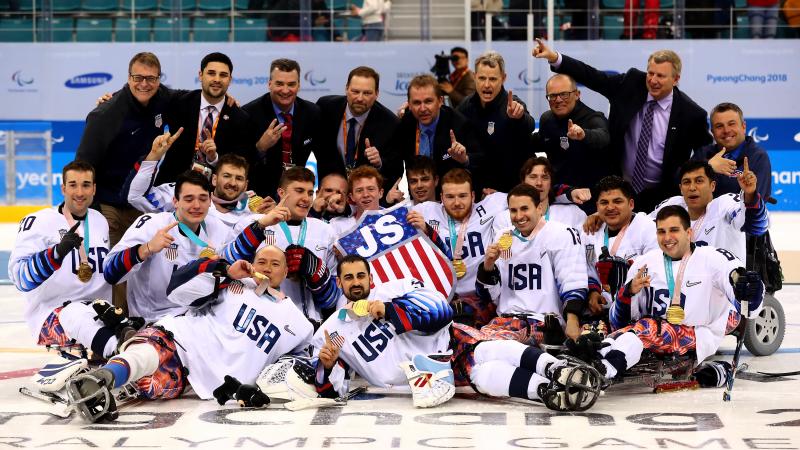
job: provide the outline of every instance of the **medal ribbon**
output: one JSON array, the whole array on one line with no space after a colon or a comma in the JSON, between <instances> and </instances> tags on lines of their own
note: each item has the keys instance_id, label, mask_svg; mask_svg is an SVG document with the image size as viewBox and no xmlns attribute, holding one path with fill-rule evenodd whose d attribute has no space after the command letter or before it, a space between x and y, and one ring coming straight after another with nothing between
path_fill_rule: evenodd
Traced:
<instances>
[{"instance_id":1,"label":"medal ribbon","mask_svg":"<svg viewBox=\"0 0 800 450\"><path fill-rule=\"evenodd\" d=\"M186 225L182 222L178 221L177 216L174 212L173 215L178 222L179 229L194 243L202 248L211 247L201 239ZM205 228L204 220L201 224L200 228L203 229Z\"/></svg>"},{"instance_id":2,"label":"medal ribbon","mask_svg":"<svg viewBox=\"0 0 800 450\"><path fill-rule=\"evenodd\" d=\"M609 240L608 226L605 227L604 232L604 246L609 249L609 251L612 256L615 256L618 249L621 243L629 224L627 224L621 228L617 235L613 247L609 248Z\"/></svg>"},{"instance_id":3,"label":"medal ribbon","mask_svg":"<svg viewBox=\"0 0 800 450\"><path fill-rule=\"evenodd\" d=\"M300 226L300 231L298 237L297 245L303 247L305 242L307 229L307 220L303 219ZM295 243L291 235L291 232L288 226L285 222L280 222L279 224L286 238L289 245L291 245Z\"/></svg>"},{"instance_id":4,"label":"medal ribbon","mask_svg":"<svg viewBox=\"0 0 800 450\"><path fill-rule=\"evenodd\" d=\"M448 218L450 234L449 238L453 256L453 260L458 260L462 259L463 241L471 213L462 220L457 234L455 230L455 221L448 214Z\"/></svg>"},{"instance_id":5,"label":"medal ribbon","mask_svg":"<svg viewBox=\"0 0 800 450\"><path fill-rule=\"evenodd\" d=\"M692 229L692 242L695 242L699 236L699 232L702 228L702 227L705 217L705 212L703 215L699 217L691 227Z\"/></svg>"},{"instance_id":6,"label":"medal ribbon","mask_svg":"<svg viewBox=\"0 0 800 450\"><path fill-rule=\"evenodd\" d=\"M536 226L528 238L525 237L520 233L518 229L514 228L512 231L512 235L517 237L523 242L532 241L545 225L546 221L544 217L540 217L540 219Z\"/></svg>"},{"instance_id":7,"label":"medal ribbon","mask_svg":"<svg viewBox=\"0 0 800 450\"><path fill-rule=\"evenodd\" d=\"M420 140L420 130L419 125L416 129L415 144L415 156L419 156Z\"/></svg>"},{"instance_id":8,"label":"medal ribbon","mask_svg":"<svg viewBox=\"0 0 800 450\"><path fill-rule=\"evenodd\" d=\"M87 210L83 224L83 245L79 249L79 255L80 263L84 263L88 264L89 240L90 235L89 232L89 211ZM71 213L67 209L65 204L61 211L67 222L69 229L76 223ZM61 257L65 257L67 255L60 255Z\"/></svg>"},{"instance_id":9,"label":"medal ribbon","mask_svg":"<svg viewBox=\"0 0 800 450\"><path fill-rule=\"evenodd\" d=\"M686 268L688 261L692 254L691 249L689 249L682 259L678 270L677 279L673 278L672 262L673 262L672 258L665 254L663 256L664 260L665 272L666 277L671 300L670 306L680 306L680 291L684 272Z\"/></svg>"}]
</instances>

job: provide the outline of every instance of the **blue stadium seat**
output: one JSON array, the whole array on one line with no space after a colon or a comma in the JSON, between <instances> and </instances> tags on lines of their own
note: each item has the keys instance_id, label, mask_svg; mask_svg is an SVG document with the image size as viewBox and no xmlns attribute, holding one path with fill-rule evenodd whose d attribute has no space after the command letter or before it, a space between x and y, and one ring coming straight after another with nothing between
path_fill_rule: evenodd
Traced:
<instances>
[{"instance_id":1,"label":"blue stadium seat","mask_svg":"<svg viewBox=\"0 0 800 450\"><path fill-rule=\"evenodd\" d=\"M231 4L230 5L231 0L198 0L198 8L202 11L223 11L230 10Z\"/></svg>"},{"instance_id":2,"label":"blue stadium seat","mask_svg":"<svg viewBox=\"0 0 800 450\"><path fill-rule=\"evenodd\" d=\"M235 0L235 8L238 10L247 10L249 5L249 1L247 0Z\"/></svg>"},{"instance_id":3,"label":"blue stadium seat","mask_svg":"<svg viewBox=\"0 0 800 450\"><path fill-rule=\"evenodd\" d=\"M169 18L159 17L154 19L153 30L153 40L159 42L169 42L173 41L178 42L188 42L190 39L190 23L188 18L181 18L179 22ZM173 34L176 24L178 29L173 37Z\"/></svg>"},{"instance_id":4,"label":"blue stadium seat","mask_svg":"<svg viewBox=\"0 0 800 450\"><path fill-rule=\"evenodd\" d=\"M738 9L745 8L747 8L747 0L735 0L734 3L734 7Z\"/></svg>"},{"instance_id":5,"label":"blue stadium seat","mask_svg":"<svg viewBox=\"0 0 800 450\"><path fill-rule=\"evenodd\" d=\"M602 7L610 9L623 9L625 5L625 0L602 0Z\"/></svg>"},{"instance_id":6,"label":"blue stadium seat","mask_svg":"<svg viewBox=\"0 0 800 450\"><path fill-rule=\"evenodd\" d=\"M192 11L196 10L197 5L195 0L160 0L160 9L164 11L180 10L185 11ZM177 7L173 8L173 3L175 3Z\"/></svg>"},{"instance_id":7,"label":"blue stadium seat","mask_svg":"<svg viewBox=\"0 0 800 450\"><path fill-rule=\"evenodd\" d=\"M135 42L149 42L151 39L150 35L152 28L152 19L148 18L131 19L129 18L118 18L115 22L115 42L133 42L135 36ZM133 27L135 24L135 34L133 31Z\"/></svg>"},{"instance_id":8,"label":"blue stadium seat","mask_svg":"<svg viewBox=\"0 0 800 450\"><path fill-rule=\"evenodd\" d=\"M20 11L31 11L33 8L34 0L20 0ZM36 4L36 9L39 10L41 9L41 0L38 0Z\"/></svg>"},{"instance_id":9,"label":"blue stadium seat","mask_svg":"<svg viewBox=\"0 0 800 450\"><path fill-rule=\"evenodd\" d=\"M674 0L660 0L660 8L665 9L674 7Z\"/></svg>"},{"instance_id":10,"label":"blue stadium seat","mask_svg":"<svg viewBox=\"0 0 800 450\"><path fill-rule=\"evenodd\" d=\"M194 36L193 38L194 42L227 42L229 39L229 33L230 23L228 18L196 18L194 21L193 28Z\"/></svg>"},{"instance_id":11,"label":"blue stadium seat","mask_svg":"<svg viewBox=\"0 0 800 450\"><path fill-rule=\"evenodd\" d=\"M113 11L117 10L119 5L117 1L99 0L83 0L82 9L88 11Z\"/></svg>"},{"instance_id":12,"label":"blue stadium seat","mask_svg":"<svg viewBox=\"0 0 800 450\"><path fill-rule=\"evenodd\" d=\"M621 38L624 30L624 26L623 17L620 15L616 15L604 14L602 20L603 39L608 40L616 40Z\"/></svg>"},{"instance_id":13,"label":"blue stadium seat","mask_svg":"<svg viewBox=\"0 0 800 450\"><path fill-rule=\"evenodd\" d=\"M749 39L751 35L749 25L749 17L744 14L736 14L736 27L733 32L735 39Z\"/></svg>"},{"instance_id":14,"label":"blue stadium seat","mask_svg":"<svg viewBox=\"0 0 800 450\"><path fill-rule=\"evenodd\" d=\"M157 9L157 0L122 0L122 9L126 11L131 11L135 7L136 11L151 11Z\"/></svg>"},{"instance_id":15,"label":"blue stadium seat","mask_svg":"<svg viewBox=\"0 0 800 450\"><path fill-rule=\"evenodd\" d=\"M0 19L0 42L33 42L33 21L30 19Z\"/></svg>"},{"instance_id":16,"label":"blue stadium seat","mask_svg":"<svg viewBox=\"0 0 800 450\"><path fill-rule=\"evenodd\" d=\"M81 4L80 0L53 0L52 4L53 8L53 11L59 12L72 11L76 11L81 8ZM37 5L37 9L39 9L38 4Z\"/></svg>"},{"instance_id":17,"label":"blue stadium seat","mask_svg":"<svg viewBox=\"0 0 800 450\"><path fill-rule=\"evenodd\" d=\"M245 18L237 18L234 19L234 41L241 42L262 42L267 40L266 35L267 23L267 19Z\"/></svg>"},{"instance_id":18,"label":"blue stadium seat","mask_svg":"<svg viewBox=\"0 0 800 450\"><path fill-rule=\"evenodd\" d=\"M96 19L84 18L79 18L76 22L76 42L111 42L113 35L113 24L111 19L105 18Z\"/></svg>"},{"instance_id":19,"label":"blue stadium seat","mask_svg":"<svg viewBox=\"0 0 800 450\"><path fill-rule=\"evenodd\" d=\"M70 17L54 17L50 24L52 31L52 42L73 42L73 37L74 19ZM50 40L50 36L45 36L42 30L43 25L41 22L37 22L37 34L39 42L47 42Z\"/></svg>"},{"instance_id":20,"label":"blue stadium seat","mask_svg":"<svg viewBox=\"0 0 800 450\"><path fill-rule=\"evenodd\" d=\"M349 1L345 0L326 0L325 2L328 9L332 8L336 10L343 10L348 8Z\"/></svg>"}]
</instances>

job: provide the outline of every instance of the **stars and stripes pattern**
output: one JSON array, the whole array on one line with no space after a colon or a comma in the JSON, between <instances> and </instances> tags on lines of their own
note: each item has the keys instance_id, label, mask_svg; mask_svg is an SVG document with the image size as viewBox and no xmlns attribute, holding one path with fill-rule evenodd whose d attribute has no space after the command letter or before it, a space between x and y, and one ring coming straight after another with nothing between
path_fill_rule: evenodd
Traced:
<instances>
[{"instance_id":1,"label":"stars and stripes pattern","mask_svg":"<svg viewBox=\"0 0 800 450\"><path fill-rule=\"evenodd\" d=\"M406 217L409 209L402 204L389 209L377 211L367 211L353 230L339 238L337 245L343 254L358 254L368 259L376 283L383 283L393 280L412 278L422 281L426 286L434 288L447 298L451 298L455 279L454 270L445 256L424 234L407 222ZM387 237L392 244L388 245L380 240ZM403 235L398 238L395 233L399 233L401 227Z\"/></svg>"},{"instance_id":2,"label":"stars and stripes pattern","mask_svg":"<svg viewBox=\"0 0 800 450\"><path fill-rule=\"evenodd\" d=\"M336 331L335 331L329 335L332 343L338 348L342 348L345 343L345 338Z\"/></svg>"},{"instance_id":3,"label":"stars and stripes pattern","mask_svg":"<svg viewBox=\"0 0 800 450\"><path fill-rule=\"evenodd\" d=\"M276 242L275 233L273 230L265 230L264 233L265 238L264 240L264 244L274 246Z\"/></svg>"},{"instance_id":4,"label":"stars and stripes pattern","mask_svg":"<svg viewBox=\"0 0 800 450\"><path fill-rule=\"evenodd\" d=\"M173 261L177 259L178 255L178 245L174 243L173 243L164 249L165 257L170 260Z\"/></svg>"}]
</instances>

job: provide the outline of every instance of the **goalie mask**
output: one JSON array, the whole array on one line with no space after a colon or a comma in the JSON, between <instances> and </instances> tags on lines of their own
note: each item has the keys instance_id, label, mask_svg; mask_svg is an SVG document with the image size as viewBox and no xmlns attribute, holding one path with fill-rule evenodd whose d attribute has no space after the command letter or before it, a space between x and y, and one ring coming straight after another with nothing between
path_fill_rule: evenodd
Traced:
<instances>
[{"instance_id":1,"label":"goalie mask","mask_svg":"<svg viewBox=\"0 0 800 450\"><path fill-rule=\"evenodd\" d=\"M94 423L100 421L112 421L117 419L118 413L115 400L110 390L113 386L113 374L106 369L100 369L78 375L67 381L66 388L69 403L87 422Z\"/></svg>"},{"instance_id":2,"label":"goalie mask","mask_svg":"<svg viewBox=\"0 0 800 450\"><path fill-rule=\"evenodd\" d=\"M282 399L288 401L318 397L314 383L316 372L309 358L288 355L282 357L276 362L266 367L259 376L256 383L259 388L272 399Z\"/></svg>"}]
</instances>

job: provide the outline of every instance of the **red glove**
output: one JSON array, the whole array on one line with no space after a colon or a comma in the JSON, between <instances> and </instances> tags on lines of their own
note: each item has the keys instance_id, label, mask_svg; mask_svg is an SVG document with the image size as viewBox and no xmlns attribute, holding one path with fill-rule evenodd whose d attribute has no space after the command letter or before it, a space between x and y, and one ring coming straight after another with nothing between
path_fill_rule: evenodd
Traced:
<instances>
[{"instance_id":1,"label":"red glove","mask_svg":"<svg viewBox=\"0 0 800 450\"><path fill-rule=\"evenodd\" d=\"M286 247L285 254L288 270L288 277L295 278L300 275L301 264L304 255L307 251L307 249L297 245L293 244Z\"/></svg>"}]
</instances>

